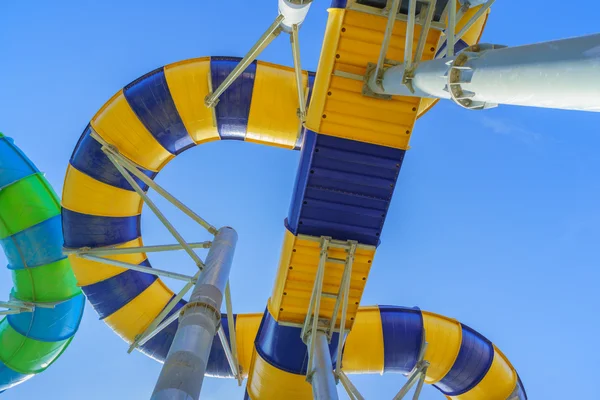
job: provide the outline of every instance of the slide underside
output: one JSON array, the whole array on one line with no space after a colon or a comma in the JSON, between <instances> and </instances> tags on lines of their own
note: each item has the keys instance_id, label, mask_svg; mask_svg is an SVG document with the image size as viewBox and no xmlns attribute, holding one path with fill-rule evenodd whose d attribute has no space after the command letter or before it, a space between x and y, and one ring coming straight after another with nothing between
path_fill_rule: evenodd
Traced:
<instances>
[{"instance_id":1,"label":"slide underside","mask_svg":"<svg viewBox=\"0 0 600 400\"><path fill-rule=\"evenodd\" d=\"M54 303L54 308L35 307L33 312L25 312L9 315L0 322L0 392L10 388L45 370L65 351L77 330L86 300L77 284L68 260L62 253L62 240L60 206L58 198L44 177L35 166L14 144L12 140L0 134L0 243L8 260L8 268L12 274L14 287L10 295L10 300L37 304Z\"/></svg>"},{"instance_id":2,"label":"slide underside","mask_svg":"<svg viewBox=\"0 0 600 400\"><path fill-rule=\"evenodd\" d=\"M310 387L306 383L306 347L300 339L300 328L293 326L304 320L319 258L319 238L325 235L341 241L356 240L358 247L350 280L350 298L346 327L353 328L344 346L343 369L350 373L411 372L424 334L429 346L425 358L432 363L426 380L452 399L527 399L514 368L496 347L476 331L453 320L430 313L398 307L359 307L383 226L415 120L432 105L418 98L400 97L384 100L362 96L362 83L338 75L335 71L364 75L366 64L377 58L386 18L347 9L345 2L333 2L317 74L303 72L303 87L310 100L307 128L300 127L297 116L298 100L293 69L262 62L253 62L222 96L214 111L204 106L204 98L226 78L240 59L227 57L198 58L167 65L139 78L114 95L89 122L74 151L66 174L62 203L65 248L134 247L142 245L141 220L142 200L102 151L102 143L110 144L152 180L169 161L184 151L202 143L219 140L247 141L301 151L301 156L273 291L264 313L235 317L241 365L248 379L247 396L253 399L288 398L311 399ZM72 256L71 261L79 284L101 318L129 343L145 330L174 297L174 293L156 276ZM177 327L177 320L138 349L158 361L164 361ZM213 376L230 376L223 351L215 340L209 370ZM340 286L342 266L327 262L324 283L328 292L336 293ZM399 20L390 44L390 59L402 59L405 30ZM478 41L486 19L485 14L462 39L468 45ZM150 266L145 253L109 256L120 261ZM427 41L429 59L439 50L439 31L432 31ZM320 318L331 317L334 302L323 299ZM186 305L182 299L169 315ZM465 13L465 20L476 12L476 8ZM148 188L136 179L144 191ZM338 339L334 336L332 352Z\"/></svg>"}]
</instances>

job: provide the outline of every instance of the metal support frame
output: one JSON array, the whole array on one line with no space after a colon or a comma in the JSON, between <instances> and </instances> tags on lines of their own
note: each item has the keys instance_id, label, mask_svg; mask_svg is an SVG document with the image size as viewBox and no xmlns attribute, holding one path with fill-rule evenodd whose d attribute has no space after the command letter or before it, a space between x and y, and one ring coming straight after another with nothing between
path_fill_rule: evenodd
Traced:
<instances>
[{"instance_id":1,"label":"metal support frame","mask_svg":"<svg viewBox=\"0 0 600 400\"><path fill-rule=\"evenodd\" d=\"M75 249L76 248L63 248L63 254L68 255L79 255L83 254L90 255L105 256L144 253L146 253L179 250L183 250L182 246L178 244L174 244L172 245L159 245L121 248L114 247L96 248L91 248L87 247ZM211 241L206 241L204 242L198 242L188 243L188 246L193 249L204 248L209 248L212 243Z\"/></svg>"},{"instance_id":2,"label":"metal support frame","mask_svg":"<svg viewBox=\"0 0 600 400\"><path fill-rule=\"evenodd\" d=\"M411 372L408 374L407 381L400 390L394 397L393 400L400 400L404 398L415 384L418 384L413 395L413 400L418 400L426 377L427 370L430 364L429 361L425 360L424 358L428 344L425 339L425 331L423 328L422 335L422 342L417 362Z\"/></svg>"},{"instance_id":3,"label":"metal support frame","mask_svg":"<svg viewBox=\"0 0 600 400\"><path fill-rule=\"evenodd\" d=\"M377 84L381 85L383 74L383 69L393 30L401 0L388 0L384 11L388 17L378 60L374 72ZM414 3L417 0L409 0Z\"/></svg>"},{"instance_id":4,"label":"metal support frame","mask_svg":"<svg viewBox=\"0 0 600 400\"><path fill-rule=\"evenodd\" d=\"M297 114L302 126L305 122L306 118L306 103L305 94L303 89L301 61L300 52L298 32L299 26L295 23L292 27L290 34L290 40L292 48L294 66L298 98L299 102L299 106Z\"/></svg>"},{"instance_id":5,"label":"metal support frame","mask_svg":"<svg viewBox=\"0 0 600 400\"><path fill-rule=\"evenodd\" d=\"M219 230L207 257L205 270L200 277L191 295L189 303L182 309L179 321L179 325L152 395L152 400L182 399L195 400L199 398L206 369L214 337L220 329L221 319L220 309L226 288L237 241L237 233L232 228L224 227Z\"/></svg>"},{"instance_id":6,"label":"metal support frame","mask_svg":"<svg viewBox=\"0 0 600 400\"><path fill-rule=\"evenodd\" d=\"M228 342L222 326L220 326L218 333L220 341L225 352L228 362L233 374L237 381L239 386L241 386L243 381L241 367L238 360L237 345L236 334L233 314L232 309L232 305L229 280L225 287L225 294L228 328L230 340L230 345Z\"/></svg>"},{"instance_id":7,"label":"metal support frame","mask_svg":"<svg viewBox=\"0 0 600 400\"><path fill-rule=\"evenodd\" d=\"M448 13L448 20L446 32L447 43L446 52L447 57L451 57L454 56L454 47L456 42L455 39L455 33L457 17L456 12L456 0L450 0L448 3L449 12Z\"/></svg>"},{"instance_id":8,"label":"metal support frame","mask_svg":"<svg viewBox=\"0 0 600 400\"><path fill-rule=\"evenodd\" d=\"M473 45L452 57L421 62L415 69L411 80L413 91L408 90L402 81L405 72L403 65L393 66L386 69L383 79L384 90L372 79L368 82L371 89L378 94L450 99L462 107L472 110L481 110L491 108L501 104L533 107L600 112L600 81L598 73L598 64L600 55L596 50L600 45L600 34L583 36L513 47L484 44Z\"/></svg>"},{"instance_id":9,"label":"metal support frame","mask_svg":"<svg viewBox=\"0 0 600 400\"><path fill-rule=\"evenodd\" d=\"M182 281L195 283L195 278L190 276L169 271L153 268L143 266L97 256L93 255L83 254L78 254L79 257L85 259L119 267L128 269L153 275L166 277Z\"/></svg>"},{"instance_id":10,"label":"metal support frame","mask_svg":"<svg viewBox=\"0 0 600 400\"><path fill-rule=\"evenodd\" d=\"M319 239L320 243L320 255L313 287L306 316L301 331L301 337L308 347L308 367L306 379L312 386L314 399L337 399L337 394L335 386L340 378L342 349L345 337L348 332L345 326L346 322L352 270L355 253L359 245L356 241L343 242L334 240L330 237L323 236ZM344 269L337 294L322 292L326 263L343 264ZM327 320L319 318L320 303L322 297L335 299L335 303L331 318ZM333 372L328 344L332 339L334 332L338 332L337 354L336 361L336 370ZM328 254L330 248L344 249L347 253L345 259L331 258ZM340 325L335 326L340 314Z\"/></svg>"},{"instance_id":11,"label":"metal support frame","mask_svg":"<svg viewBox=\"0 0 600 400\"><path fill-rule=\"evenodd\" d=\"M258 56L283 30L281 25L285 17L280 13L275 20L252 47L249 52L245 55L235 68L231 72L216 89L205 98L205 105L208 107L215 107L219 100L219 98L223 93L243 72Z\"/></svg>"},{"instance_id":12,"label":"metal support frame","mask_svg":"<svg viewBox=\"0 0 600 400\"><path fill-rule=\"evenodd\" d=\"M139 170L137 165L120 154L116 148L108 143L93 130L92 137L100 143L103 151L136 192L177 240L179 244L171 245L144 246L129 248L99 248L63 249L64 254L74 254L82 258L94 261L151 274L185 281L186 285L182 289L166 306L144 331L136 336L128 350L129 354L136 348L143 345L182 315L183 311L167 316L198 281L204 268L204 263L192 249L199 248L210 248L213 242L208 242L187 243L132 177L135 176L170 202L213 235L217 234L217 229L206 221ZM199 269L193 277L178 273L136 265L99 256L109 256L139 253L169 251L172 250L185 250L195 262ZM229 283L227 280L225 291L225 295L231 342L231 346L227 340L219 321L218 334L234 375L237 379L240 386L242 382L242 376L238 358Z\"/></svg>"},{"instance_id":13,"label":"metal support frame","mask_svg":"<svg viewBox=\"0 0 600 400\"><path fill-rule=\"evenodd\" d=\"M0 315L14 315L24 313L30 313L35 311L35 308L39 308L54 309L58 305L65 301L53 302L31 302L23 301L13 298L8 301L0 301L0 308L5 309L0 311Z\"/></svg>"},{"instance_id":14,"label":"metal support frame","mask_svg":"<svg viewBox=\"0 0 600 400\"><path fill-rule=\"evenodd\" d=\"M364 400L364 398L357 389L352 383L345 373L340 369L336 374L336 376L342 384L347 393L351 400Z\"/></svg>"}]
</instances>

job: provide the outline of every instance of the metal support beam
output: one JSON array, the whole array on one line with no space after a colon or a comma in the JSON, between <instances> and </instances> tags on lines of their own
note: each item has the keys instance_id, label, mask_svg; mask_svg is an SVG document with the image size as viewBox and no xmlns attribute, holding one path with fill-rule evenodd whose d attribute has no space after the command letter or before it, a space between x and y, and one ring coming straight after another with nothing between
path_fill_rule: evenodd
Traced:
<instances>
[{"instance_id":1,"label":"metal support beam","mask_svg":"<svg viewBox=\"0 0 600 400\"><path fill-rule=\"evenodd\" d=\"M369 82L370 89L380 94L450 99L463 107L471 109L485 109L500 104L600 112L600 75L597 70L600 63L600 34L592 35L508 48L499 46L481 44L470 47L453 57L422 62L414 71L411 82L415 92L413 93L403 84L404 66L395 66L386 69L381 86L372 76Z\"/></svg>"},{"instance_id":2,"label":"metal support beam","mask_svg":"<svg viewBox=\"0 0 600 400\"><path fill-rule=\"evenodd\" d=\"M215 107L219 100L219 98L223 93L243 72L257 57L282 31L281 23L285 19L284 15L280 14L259 39L250 50L242 59L232 71L214 91L205 97L205 105L208 107Z\"/></svg>"},{"instance_id":3,"label":"metal support beam","mask_svg":"<svg viewBox=\"0 0 600 400\"><path fill-rule=\"evenodd\" d=\"M195 400L199 398L213 339L219 328L221 317L220 310L233 259L234 251L237 240L237 233L232 228L224 227L219 230L206 259L206 267L194 289L189 302L182 310L178 329L164 364L152 395L152 400L165 400L178 399Z\"/></svg>"},{"instance_id":4,"label":"metal support beam","mask_svg":"<svg viewBox=\"0 0 600 400\"><path fill-rule=\"evenodd\" d=\"M129 263L88 254L79 254L78 256L85 259L132 270L149 274L158 276L162 276L170 278L187 282L191 282L195 283L195 278L190 276L169 271L153 268L143 266Z\"/></svg>"},{"instance_id":5,"label":"metal support beam","mask_svg":"<svg viewBox=\"0 0 600 400\"><path fill-rule=\"evenodd\" d=\"M378 82L380 81L383 75L383 68L385 61L387 52L393 31L393 28L396 21L396 14L397 16L401 0L388 0L386 7L387 14L388 18L381 47L379 56L374 74Z\"/></svg>"},{"instance_id":6,"label":"metal support beam","mask_svg":"<svg viewBox=\"0 0 600 400\"><path fill-rule=\"evenodd\" d=\"M489 0L483 4L479 10L473 15L455 36L455 43L463 37L464 35L480 17L486 13L488 9L492 6L495 0Z\"/></svg>"},{"instance_id":7,"label":"metal support beam","mask_svg":"<svg viewBox=\"0 0 600 400\"><path fill-rule=\"evenodd\" d=\"M308 344L313 350L313 354L311 358L309 354L309 371L307 377L312 386L313 398L316 400L337 400L338 398L335 379L329 350L327 334L323 331L317 331L316 335L312 335Z\"/></svg>"},{"instance_id":8,"label":"metal support beam","mask_svg":"<svg viewBox=\"0 0 600 400\"><path fill-rule=\"evenodd\" d=\"M348 300L350 292L350 285L354 258L357 246L357 242L351 240L345 266L346 280L344 283L344 287L339 287L341 292L343 289L342 295L343 301L338 340L336 364L336 371L341 371L341 359L343 347L343 343L345 339L345 327L348 305Z\"/></svg>"},{"instance_id":9,"label":"metal support beam","mask_svg":"<svg viewBox=\"0 0 600 400\"><path fill-rule=\"evenodd\" d=\"M164 324L160 322L167 317L167 316L194 285L197 281L202 271L198 270L191 281L189 281L165 307L159 314L143 332L135 337L133 342L128 349L128 353L130 353L136 348L144 344L160 331L158 327ZM167 326L165 324L163 328Z\"/></svg>"},{"instance_id":10,"label":"metal support beam","mask_svg":"<svg viewBox=\"0 0 600 400\"><path fill-rule=\"evenodd\" d=\"M180 314L178 313L174 313L166 319L155 328L142 338L140 339L138 344L136 345L142 346L150 340L164 329L169 325L179 318Z\"/></svg>"},{"instance_id":11,"label":"metal support beam","mask_svg":"<svg viewBox=\"0 0 600 400\"><path fill-rule=\"evenodd\" d=\"M292 47L294 67L295 73L297 92L299 101L298 116L302 125L305 123L306 115L306 101L303 88L303 80L301 62L299 42L298 33L299 26L297 24L293 24L291 29L290 39Z\"/></svg>"},{"instance_id":12,"label":"metal support beam","mask_svg":"<svg viewBox=\"0 0 600 400\"><path fill-rule=\"evenodd\" d=\"M421 61L429 32L431 28L432 21L434 17L435 8L438 0L429 0L429 2L426 6L427 11L425 15L425 20L422 27L413 63L418 63Z\"/></svg>"},{"instance_id":13,"label":"metal support beam","mask_svg":"<svg viewBox=\"0 0 600 400\"><path fill-rule=\"evenodd\" d=\"M238 382L238 386L241 386L243 381L241 373L241 368L238 361L237 344L236 333L232 305L229 280L225 288L225 294L227 318L230 341L228 344L222 326L219 332L219 337L226 354L227 359L233 374Z\"/></svg>"},{"instance_id":14,"label":"metal support beam","mask_svg":"<svg viewBox=\"0 0 600 400\"><path fill-rule=\"evenodd\" d=\"M412 63L413 57L413 53L414 30L416 15L416 6L417 0L409 0L408 19L406 30L405 40L404 63L406 65L406 69L410 69Z\"/></svg>"},{"instance_id":15,"label":"metal support beam","mask_svg":"<svg viewBox=\"0 0 600 400\"><path fill-rule=\"evenodd\" d=\"M446 31L447 57L454 57L454 47L456 42L455 37L455 33L457 17L456 12L456 0L450 0L448 3L449 10L448 15L448 22Z\"/></svg>"},{"instance_id":16,"label":"metal support beam","mask_svg":"<svg viewBox=\"0 0 600 400\"><path fill-rule=\"evenodd\" d=\"M185 250L194 261L198 268L202 269L204 264L196 253L191 249L187 243L175 228L138 184L121 164L120 161L124 159L124 158L117 154L115 150L103 145L102 150L117 169L158 218Z\"/></svg>"},{"instance_id":17,"label":"metal support beam","mask_svg":"<svg viewBox=\"0 0 600 400\"><path fill-rule=\"evenodd\" d=\"M425 353L427 348L427 343L425 340L425 332L423 329L423 336L421 348L419 354L418 361L409 375L406 383L394 397L393 400L399 400L403 399L413 386L417 383L417 387L413 395L413 400L418 400L426 377L427 370L430 364L428 361L424 360Z\"/></svg>"},{"instance_id":18,"label":"metal support beam","mask_svg":"<svg viewBox=\"0 0 600 400\"><path fill-rule=\"evenodd\" d=\"M75 249L73 248L63 248L63 254L68 255L80 255L85 254L87 255L108 256L143 253L161 252L179 250L183 250L183 247L179 244L173 244L171 245L161 245L145 246L121 248L112 247L96 248L90 248L88 247ZM188 243L188 246L193 249L205 248L209 248L212 243L213 242L208 241L204 242L198 242Z\"/></svg>"},{"instance_id":19,"label":"metal support beam","mask_svg":"<svg viewBox=\"0 0 600 400\"><path fill-rule=\"evenodd\" d=\"M151 188L189 217L212 234L216 234L217 229L176 198L138 169L138 166L128 159L119 154L117 149L112 146L105 141L94 131L91 135L102 144L119 162L124 168Z\"/></svg>"},{"instance_id":20,"label":"metal support beam","mask_svg":"<svg viewBox=\"0 0 600 400\"><path fill-rule=\"evenodd\" d=\"M364 400L364 398L359 392L356 387L355 387L347 376L342 370L338 370L336 374L346 391L351 400Z\"/></svg>"}]
</instances>

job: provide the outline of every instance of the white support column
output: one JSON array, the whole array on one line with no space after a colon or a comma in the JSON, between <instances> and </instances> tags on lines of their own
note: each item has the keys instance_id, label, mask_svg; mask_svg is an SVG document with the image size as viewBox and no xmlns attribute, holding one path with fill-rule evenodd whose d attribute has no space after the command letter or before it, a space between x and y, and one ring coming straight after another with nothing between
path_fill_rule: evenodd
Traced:
<instances>
[{"instance_id":1,"label":"white support column","mask_svg":"<svg viewBox=\"0 0 600 400\"><path fill-rule=\"evenodd\" d=\"M317 331L316 335L312 336L308 344L311 348L314 344L314 352L309 367L310 378L308 377L312 387L313 397L316 400L337 400L338 396L331 358L329 350L327 334L323 331Z\"/></svg>"},{"instance_id":2,"label":"white support column","mask_svg":"<svg viewBox=\"0 0 600 400\"><path fill-rule=\"evenodd\" d=\"M487 45L475 45L453 57L422 62L414 71L412 79L413 94L403 83L404 65L389 67L385 72L380 87L375 76L370 76L369 87L378 94L450 99L463 107L471 109L485 109L501 104L596 112L600 111L600 39L600 34L585 36L515 47L506 47Z\"/></svg>"},{"instance_id":3,"label":"white support column","mask_svg":"<svg viewBox=\"0 0 600 400\"><path fill-rule=\"evenodd\" d=\"M213 340L219 328L221 319L220 310L233 259L234 251L237 240L237 233L232 228L227 227L219 229L206 260L205 268L191 296L190 301L182 311L178 329L164 364L152 395L152 400L171 400L175 399L195 400L199 399L201 389Z\"/></svg>"}]
</instances>

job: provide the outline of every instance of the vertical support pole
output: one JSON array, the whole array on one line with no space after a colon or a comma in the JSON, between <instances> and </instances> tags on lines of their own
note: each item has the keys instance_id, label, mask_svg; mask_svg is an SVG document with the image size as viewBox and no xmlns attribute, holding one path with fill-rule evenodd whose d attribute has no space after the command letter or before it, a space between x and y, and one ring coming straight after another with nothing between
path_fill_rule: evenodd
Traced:
<instances>
[{"instance_id":1,"label":"vertical support pole","mask_svg":"<svg viewBox=\"0 0 600 400\"><path fill-rule=\"evenodd\" d=\"M447 57L454 57L455 38L456 18L456 0L450 0L448 4L449 10L448 17L448 21L446 33Z\"/></svg>"},{"instance_id":2,"label":"vertical support pole","mask_svg":"<svg viewBox=\"0 0 600 400\"><path fill-rule=\"evenodd\" d=\"M195 400L199 399L201 389L210 351L214 337L220 325L221 317L220 310L233 259L234 251L237 240L237 233L232 228L224 227L218 231L207 257L204 270L192 293L190 301L183 310L180 319L179 326L152 395L151 400L167 400L176 399Z\"/></svg>"},{"instance_id":3,"label":"vertical support pole","mask_svg":"<svg viewBox=\"0 0 600 400\"><path fill-rule=\"evenodd\" d=\"M318 331L310 340L309 346L314 344L314 354L311 360L311 364L308 369L313 372L310 381L312 386L313 398L316 400L338 400L336 385L331 358L329 350L327 334L323 331Z\"/></svg>"}]
</instances>

